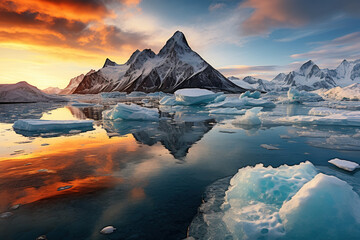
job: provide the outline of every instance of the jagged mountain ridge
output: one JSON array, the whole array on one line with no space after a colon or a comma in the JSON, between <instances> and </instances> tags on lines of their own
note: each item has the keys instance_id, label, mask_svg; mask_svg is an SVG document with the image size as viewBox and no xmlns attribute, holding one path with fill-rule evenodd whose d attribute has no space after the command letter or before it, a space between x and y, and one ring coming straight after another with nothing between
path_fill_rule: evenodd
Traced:
<instances>
[{"instance_id":1,"label":"jagged mountain ridge","mask_svg":"<svg viewBox=\"0 0 360 240\"><path fill-rule=\"evenodd\" d=\"M291 87L296 88L299 90L303 90L310 91L320 89L330 89L339 86L344 87L356 83L360 83L360 60L351 61L343 60L341 64L335 69L320 69L311 59L302 65L298 70L294 70L287 74L279 73L275 78L270 81L256 78L248 76L241 80L235 77L229 77L229 79L238 85L249 90L270 91L278 91L287 90Z\"/></svg>"},{"instance_id":2,"label":"jagged mountain ridge","mask_svg":"<svg viewBox=\"0 0 360 240\"><path fill-rule=\"evenodd\" d=\"M65 95L72 94L78 86L82 80L83 80L85 76L89 75L95 72L95 70L90 70L86 75L82 74L71 79L68 85L57 94L60 94ZM108 58L105 63L106 64L108 60Z\"/></svg>"},{"instance_id":3,"label":"jagged mountain ridge","mask_svg":"<svg viewBox=\"0 0 360 240\"><path fill-rule=\"evenodd\" d=\"M230 93L237 93L244 92L244 89L236 85L223 76L221 73L216 70L191 49L183 33L177 31L166 43L164 47L156 54L150 49L146 49L142 51L136 50L125 64L118 64L106 58L106 60L103 68L98 71L84 77L74 92L82 94L117 91L124 92L140 91L145 92L153 92L160 91L172 93L178 89L185 88L203 88L215 91L222 91Z\"/></svg>"}]
</instances>

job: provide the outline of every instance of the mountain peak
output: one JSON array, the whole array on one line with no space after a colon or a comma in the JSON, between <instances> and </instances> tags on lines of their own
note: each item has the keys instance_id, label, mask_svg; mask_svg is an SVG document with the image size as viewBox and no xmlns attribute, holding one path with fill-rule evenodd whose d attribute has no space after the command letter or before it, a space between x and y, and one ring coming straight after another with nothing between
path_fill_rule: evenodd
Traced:
<instances>
[{"instance_id":1,"label":"mountain peak","mask_svg":"<svg viewBox=\"0 0 360 240\"><path fill-rule=\"evenodd\" d=\"M165 45L160 51L158 55L161 57L162 56L166 55L173 50L174 50L177 52L183 52L191 50L191 49L188 44L184 34L182 32L178 31L176 31L171 38L167 41Z\"/></svg>"},{"instance_id":2,"label":"mountain peak","mask_svg":"<svg viewBox=\"0 0 360 240\"><path fill-rule=\"evenodd\" d=\"M310 72L312 68L315 64L312 60L310 60L306 62L300 67L299 72L305 74L303 75L307 75Z\"/></svg>"},{"instance_id":3,"label":"mountain peak","mask_svg":"<svg viewBox=\"0 0 360 240\"><path fill-rule=\"evenodd\" d=\"M116 66L117 64L109 59L110 58L107 58L103 66L103 68L107 67L108 66Z\"/></svg>"},{"instance_id":4,"label":"mountain peak","mask_svg":"<svg viewBox=\"0 0 360 240\"><path fill-rule=\"evenodd\" d=\"M140 51L138 48L136 51L132 53L132 54L128 60L125 64L130 64L134 62L137 56L140 52Z\"/></svg>"}]
</instances>

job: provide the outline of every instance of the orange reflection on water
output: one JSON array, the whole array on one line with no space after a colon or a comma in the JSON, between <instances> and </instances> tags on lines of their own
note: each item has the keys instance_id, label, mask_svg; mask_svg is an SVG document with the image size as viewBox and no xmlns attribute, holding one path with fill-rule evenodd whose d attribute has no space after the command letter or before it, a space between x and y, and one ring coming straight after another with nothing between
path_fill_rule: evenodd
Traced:
<instances>
[{"instance_id":1,"label":"orange reflection on water","mask_svg":"<svg viewBox=\"0 0 360 240\"><path fill-rule=\"evenodd\" d=\"M104 132L98 132L94 137L74 136L48 139L50 145L42 148L38 148L29 155L17 156L13 158L4 158L0 159L0 212L4 211L14 204L25 204L35 202L40 200L63 196L71 194L83 194L111 187L124 181L122 178L113 175L113 170L119 168L119 161L124 154L135 151L139 148L131 134L121 138L111 138L110 140ZM70 186L70 188L58 191L58 188ZM135 193L135 196L141 196L141 193Z\"/></svg>"}]
</instances>

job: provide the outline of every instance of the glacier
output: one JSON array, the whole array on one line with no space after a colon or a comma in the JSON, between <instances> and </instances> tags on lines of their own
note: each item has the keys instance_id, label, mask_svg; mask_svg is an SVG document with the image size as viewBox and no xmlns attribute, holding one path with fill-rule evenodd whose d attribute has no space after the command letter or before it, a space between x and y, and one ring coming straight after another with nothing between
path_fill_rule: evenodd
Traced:
<instances>
[{"instance_id":1,"label":"glacier","mask_svg":"<svg viewBox=\"0 0 360 240\"><path fill-rule=\"evenodd\" d=\"M132 104L128 105L123 103L118 103L117 105L112 108L113 109L103 111L102 114L104 120L132 120L153 121L158 121L159 119L159 114L158 109L154 108L149 108L138 106L140 105Z\"/></svg>"},{"instance_id":2,"label":"glacier","mask_svg":"<svg viewBox=\"0 0 360 240\"><path fill-rule=\"evenodd\" d=\"M334 176L330 176L319 172L311 162L307 161L293 166L283 165L276 168L269 166L264 168L263 164L241 168L229 181L225 179L217 181L207 189L205 201L200 207L199 213L194 219L189 228L188 235L197 239L280 239L284 240L311 239L357 239L360 233L360 198L348 183Z\"/></svg>"}]
</instances>

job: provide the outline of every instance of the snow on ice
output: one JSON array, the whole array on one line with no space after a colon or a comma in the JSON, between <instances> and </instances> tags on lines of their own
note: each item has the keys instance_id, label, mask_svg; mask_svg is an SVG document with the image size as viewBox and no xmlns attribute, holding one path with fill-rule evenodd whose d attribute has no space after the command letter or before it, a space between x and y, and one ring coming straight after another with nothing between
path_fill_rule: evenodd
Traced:
<instances>
[{"instance_id":1,"label":"snow on ice","mask_svg":"<svg viewBox=\"0 0 360 240\"><path fill-rule=\"evenodd\" d=\"M328 161L328 162L338 167L339 168L343 169L347 171L354 171L355 169L360 167L358 163L352 162L347 160L343 160L338 158L335 158Z\"/></svg>"}]
</instances>

